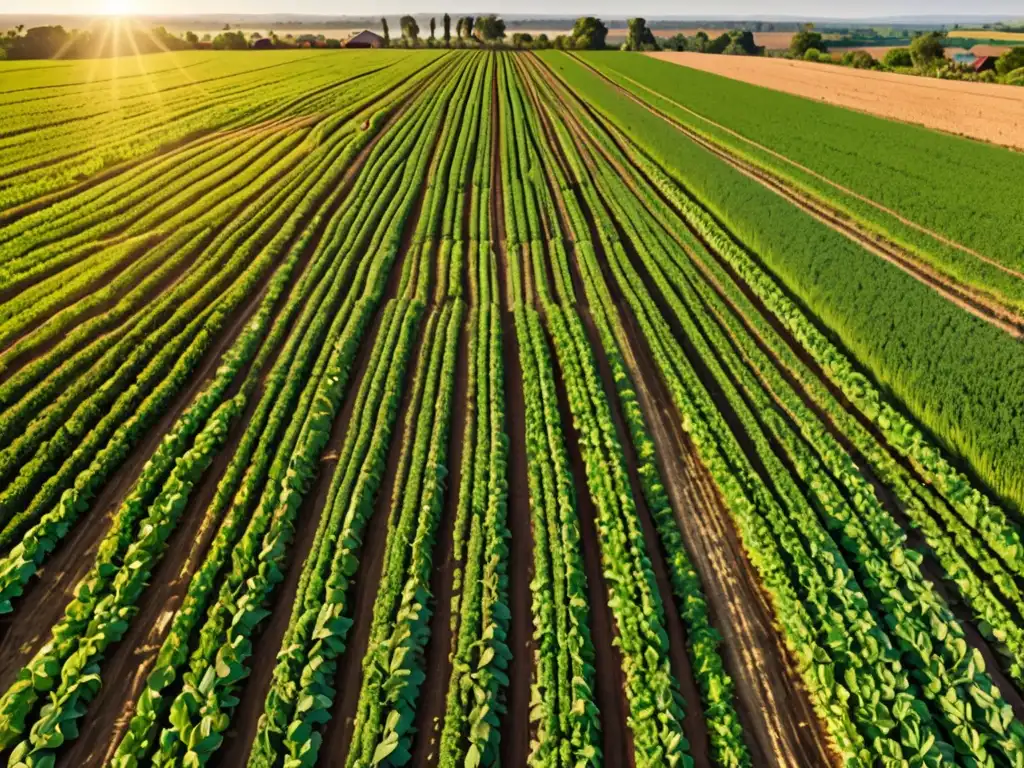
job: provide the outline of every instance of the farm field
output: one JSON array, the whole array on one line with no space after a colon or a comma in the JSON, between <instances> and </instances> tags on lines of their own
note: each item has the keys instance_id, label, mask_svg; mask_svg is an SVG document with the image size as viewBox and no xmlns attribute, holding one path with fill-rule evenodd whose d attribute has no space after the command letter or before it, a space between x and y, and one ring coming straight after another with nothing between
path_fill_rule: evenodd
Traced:
<instances>
[{"instance_id":1,"label":"farm field","mask_svg":"<svg viewBox=\"0 0 1024 768\"><path fill-rule=\"evenodd\" d=\"M1019 215L1020 153L626 53L372 50L162 54L121 60L0 64L0 700L0 753L14 766L724 766L1024 766L1024 361L1024 224Z\"/></svg>"},{"instance_id":2,"label":"farm field","mask_svg":"<svg viewBox=\"0 0 1024 768\"><path fill-rule=\"evenodd\" d=\"M828 68L809 62L770 58L709 56L695 53L655 52L648 56L748 83L890 119L919 124L931 128L1018 149L1024 149L1024 96L1013 86L984 83L973 83L863 70ZM880 60L889 48L836 48L829 51L866 50Z\"/></svg>"}]
</instances>

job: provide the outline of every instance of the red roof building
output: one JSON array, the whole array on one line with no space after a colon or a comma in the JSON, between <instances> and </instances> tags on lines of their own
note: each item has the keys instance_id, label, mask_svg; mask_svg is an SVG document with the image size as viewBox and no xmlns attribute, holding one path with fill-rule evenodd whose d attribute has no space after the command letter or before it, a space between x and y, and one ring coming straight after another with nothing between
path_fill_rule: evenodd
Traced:
<instances>
[{"instance_id":1,"label":"red roof building","mask_svg":"<svg viewBox=\"0 0 1024 768\"><path fill-rule=\"evenodd\" d=\"M973 61L972 68L978 73L991 70L995 70L995 68L997 57L993 56L982 56Z\"/></svg>"},{"instance_id":2,"label":"red roof building","mask_svg":"<svg viewBox=\"0 0 1024 768\"><path fill-rule=\"evenodd\" d=\"M353 35L346 40L343 44L346 48L382 48L385 40L380 36L368 30L363 31Z\"/></svg>"}]
</instances>

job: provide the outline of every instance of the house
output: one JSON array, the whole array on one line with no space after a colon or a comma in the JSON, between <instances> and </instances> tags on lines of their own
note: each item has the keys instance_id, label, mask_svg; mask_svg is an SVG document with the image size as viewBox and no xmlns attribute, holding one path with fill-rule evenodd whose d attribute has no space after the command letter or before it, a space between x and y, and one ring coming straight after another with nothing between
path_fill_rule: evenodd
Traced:
<instances>
[{"instance_id":1,"label":"house","mask_svg":"<svg viewBox=\"0 0 1024 768\"><path fill-rule=\"evenodd\" d=\"M342 45L347 48L380 48L384 47L384 39L380 36L368 30L364 30L349 37Z\"/></svg>"},{"instance_id":2,"label":"house","mask_svg":"<svg viewBox=\"0 0 1024 768\"><path fill-rule=\"evenodd\" d=\"M979 73L995 69L997 57L993 56L981 56L976 59L972 65L975 72Z\"/></svg>"}]
</instances>

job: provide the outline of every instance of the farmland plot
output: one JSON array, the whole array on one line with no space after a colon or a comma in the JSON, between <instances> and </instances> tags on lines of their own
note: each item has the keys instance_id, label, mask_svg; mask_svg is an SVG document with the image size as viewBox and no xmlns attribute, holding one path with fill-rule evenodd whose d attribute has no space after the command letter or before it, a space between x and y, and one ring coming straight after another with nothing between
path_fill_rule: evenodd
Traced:
<instances>
[{"instance_id":1,"label":"farmland plot","mask_svg":"<svg viewBox=\"0 0 1024 768\"><path fill-rule=\"evenodd\" d=\"M1024 765L1024 550L1019 533L1019 365L1009 289L989 305L947 296L949 274L899 262L885 247L829 226L805 197L769 187L722 136L685 121L679 93L663 103L600 57L478 51L374 51L240 56L190 55L1 72L7 170L0 180L0 746L11 765L667 766ZM943 338L929 338L922 317L941 318Z\"/></svg>"}]
</instances>

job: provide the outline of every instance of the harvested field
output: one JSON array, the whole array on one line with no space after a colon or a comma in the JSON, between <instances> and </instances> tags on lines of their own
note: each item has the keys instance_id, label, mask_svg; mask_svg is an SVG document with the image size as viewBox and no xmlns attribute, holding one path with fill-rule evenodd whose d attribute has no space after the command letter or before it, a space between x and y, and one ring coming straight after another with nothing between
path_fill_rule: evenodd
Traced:
<instances>
[{"instance_id":1,"label":"harvested field","mask_svg":"<svg viewBox=\"0 0 1024 768\"><path fill-rule=\"evenodd\" d=\"M896 120L920 124L931 128L1019 149L1024 149L1024 89L1003 85L949 81L888 73L827 67L810 62L763 58L714 56L691 53L657 52L648 56L750 83Z\"/></svg>"}]
</instances>

